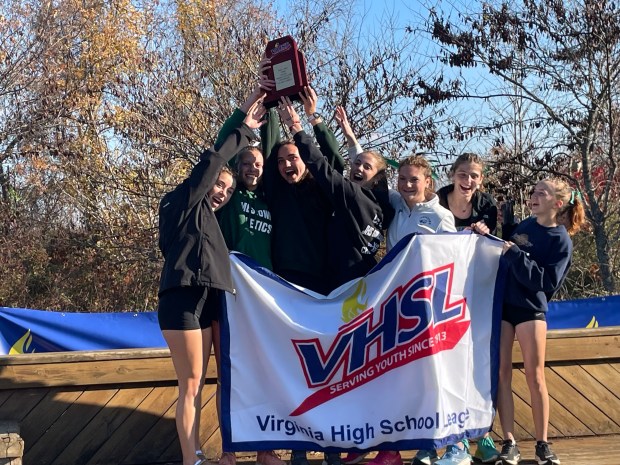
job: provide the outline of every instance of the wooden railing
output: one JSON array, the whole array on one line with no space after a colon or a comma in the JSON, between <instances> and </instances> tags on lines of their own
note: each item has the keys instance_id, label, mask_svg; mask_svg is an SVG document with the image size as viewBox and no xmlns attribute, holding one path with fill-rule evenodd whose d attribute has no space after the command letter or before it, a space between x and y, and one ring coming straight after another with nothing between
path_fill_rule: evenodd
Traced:
<instances>
[{"instance_id":1,"label":"wooden railing","mask_svg":"<svg viewBox=\"0 0 620 465\"><path fill-rule=\"evenodd\" d=\"M81 464L140 465L179 460L180 454L174 423L174 414L177 393L175 376L168 349L133 350L31 354L0 357L0 421L17 422L25 445L24 464L49 465ZM620 433L620 327L562 331L553 331L548 334L546 376L551 399L550 437L590 436ZM201 436L206 454L215 458L220 452L220 438L215 405L216 362L211 359L204 394L201 421ZM524 439L533 437L533 427L529 405L529 392L526 385L519 345L514 343L513 391L515 395L517 434ZM493 430L499 431L497 423Z\"/></svg>"}]
</instances>

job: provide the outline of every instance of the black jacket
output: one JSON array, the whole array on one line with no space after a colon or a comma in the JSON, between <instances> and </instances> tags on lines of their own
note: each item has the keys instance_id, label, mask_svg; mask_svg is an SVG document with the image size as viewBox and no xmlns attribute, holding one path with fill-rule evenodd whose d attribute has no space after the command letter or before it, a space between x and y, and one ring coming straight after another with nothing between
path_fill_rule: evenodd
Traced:
<instances>
[{"instance_id":1,"label":"black jacket","mask_svg":"<svg viewBox=\"0 0 620 465\"><path fill-rule=\"evenodd\" d=\"M466 219L462 219L454 217L457 230L461 230L468 227L472 224L482 220L490 230L491 234L494 234L497 226L497 206L495 200L490 194L476 190L473 195L471 200L472 204L472 212L470 217ZM449 210L448 199L448 194L454 190L454 183L441 188L437 193L441 206Z\"/></svg>"},{"instance_id":2,"label":"black jacket","mask_svg":"<svg viewBox=\"0 0 620 465\"><path fill-rule=\"evenodd\" d=\"M187 179L162 198L159 208L159 247L165 260L160 281L159 294L170 288L185 286L204 286L234 292L232 281L227 247L207 197L208 193L217 181L221 169L240 149L247 145L254 137L252 130L244 124L230 135L216 153L212 148L205 151Z\"/></svg>"},{"instance_id":3,"label":"black jacket","mask_svg":"<svg viewBox=\"0 0 620 465\"><path fill-rule=\"evenodd\" d=\"M330 287L333 289L353 279L366 275L376 264L375 256L383 239L384 219L388 225L394 215L394 211L389 203L387 183L383 186L372 189L365 188L347 178L330 166L327 160L313 143L311 137L302 131L294 135L294 139L303 160L320 188L330 201L333 212L328 224L327 249Z\"/></svg>"}]
</instances>

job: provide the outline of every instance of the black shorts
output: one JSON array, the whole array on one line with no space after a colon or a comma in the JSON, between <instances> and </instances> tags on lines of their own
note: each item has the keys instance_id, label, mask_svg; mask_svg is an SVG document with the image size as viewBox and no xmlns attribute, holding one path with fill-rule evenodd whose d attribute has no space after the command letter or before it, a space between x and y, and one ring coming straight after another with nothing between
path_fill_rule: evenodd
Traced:
<instances>
[{"instance_id":1,"label":"black shorts","mask_svg":"<svg viewBox=\"0 0 620 465\"><path fill-rule=\"evenodd\" d=\"M506 321L515 327L519 324L529 321L539 320L540 321L546 321L546 312L533 310L515 306L506 303L503 305L502 320Z\"/></svg>"},{"instance_id":2,"label":"black shorts","mask_svg":"<svg viewBox=\"0 0 620 465\"><path fill-rule=\"evenodd\" d=\"M191 286L173 288L165 291L159 296L158 313L159 326L161 330L184 330L205 329L211 327L212 321L218 318L224 295L222 290L212 288Z\"/></svg>"}]
</instances>

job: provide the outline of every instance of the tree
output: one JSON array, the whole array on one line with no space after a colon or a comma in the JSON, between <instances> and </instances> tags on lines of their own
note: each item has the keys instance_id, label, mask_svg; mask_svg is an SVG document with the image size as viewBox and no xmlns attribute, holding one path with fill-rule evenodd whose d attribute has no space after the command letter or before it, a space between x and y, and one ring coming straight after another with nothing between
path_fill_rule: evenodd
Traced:
<instances>
[{"instance_id":1,"label":"tree","mask_svg":"<svg viewBox=\"0 0 620 465\"><path fill-rule=\"evenodd\" d=\"M544 1L523 0L517 2L483 3L478 14L461 15L458 22L443 18L438 12L432 12L429 31L442 49L441 59L447 66L461 68L481 67L506 85L501 92L489 91L469 95L464 83L430 87L425 92L440 95L440 100L470 98L495 99L518 98L531 104L526 120L529 127L548 128L547 134L535 141L529 153L513 153L511 164L527 167L527 176L545 173L566 177L583 195L587 216L592 226L600 278L606 292L615 293L619 270L612 256L619 234L617 205L619 200L616 185L620 155L617 143L617 109L620 102L620 7L615 2L590 0ZM506 121L492 124L500 135ZM571 167L579 166L579 171L571 171Z\"/></svg>"}]
</instances>

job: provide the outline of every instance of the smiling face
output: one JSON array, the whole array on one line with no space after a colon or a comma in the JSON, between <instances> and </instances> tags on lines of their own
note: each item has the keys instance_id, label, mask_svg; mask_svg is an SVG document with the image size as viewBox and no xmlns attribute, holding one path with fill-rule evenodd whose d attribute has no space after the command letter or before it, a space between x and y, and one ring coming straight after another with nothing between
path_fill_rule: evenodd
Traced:
<instances>
[{"instance_id":1,"label":"smiling face","mask_svg":"<svg viewBox=\"0 0 620 465\"><path fill-rule=\"evenodd\" d=\"M373 179L379 172L379 163L372 154L364 152L356 157L352 164L350 172L350 180L355 183L365 186L370 185Z\"/></svg>"},{"instance_id":2,"label":"smiling face","mask_svg":"<svg viewBox=\"0 0 620 465\"><path fill-rule=\"evenodd\" d=\"M472 197L476 190L481 186L483 178L482 170L482 166L477 163L467 161L459 164L455 169L452 178L454 185L454 194L461 195L469 199Z\"/></svg>"},{"instance_id":3,"label":"smiling face","mask_svg":"<svg viewBox=\"0 0 620 465\"><path fill-rule=\"evenodd\" d=\"M285 144L280 147L277 154L278 169L282 177L290 184L294 184L302 180L306 171L306 167L299 154L297 147L293 144Z\"/></svg>"},{"instance_id":4,"label":"smiling face","mask_svg":"<svg viewBox=\"0 0 620 465\"><path fill-rule=\"evenodd\" d=\"M536 185L531 195L530 203L530 207L532 214L538 217L554 217L558 210L563 205L562 201L557 199L555 189L552 183L545 181L539 181Z\"/></svg>"},{"instance_id":5,"label":"smiling face","mask_svg":"<svg viewBox=\"0 0 620 465\"><path fill-rule=\"evenodd\" d=\"M240 182L250 191L254 191L257 187L263 173L263 157L259 150L255 149L244 151L240 156L238 166L238 177Z\"/></svg>"},{"instance_id":6,"label":"smiling face","mask_svg":"<svg viewBox=\"0 0 620 465\"><path fill-rule=\"evenodd\" d=\"M231 173L223 170L219 175L218 179L212 189L208 193L209 201L212 209L215 211L221 208L227 203L234 191L234 180Z\"/></svg>"},{"instance_id":7,"label":"smiling face","mask_svg":"<svg viewBox=\"0 0 620 465\"><path fill-rule=\"evenodd\" d=\"M425 175L425 169L421 167L412 165L405 165L400 167L398 174L397 189L409 207L413 207L415 204L424 202L426 197L426 189L430 188L431 178Z\"/></svg>"}]
</instances>

